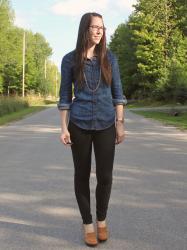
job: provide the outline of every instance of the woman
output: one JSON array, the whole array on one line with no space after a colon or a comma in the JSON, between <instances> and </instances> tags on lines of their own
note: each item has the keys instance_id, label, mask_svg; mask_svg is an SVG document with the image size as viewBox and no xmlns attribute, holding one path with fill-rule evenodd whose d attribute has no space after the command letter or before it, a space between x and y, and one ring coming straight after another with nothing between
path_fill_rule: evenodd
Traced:
<instances>
[{"instance_id":1,"label":"woman","mask_svg":"<svg viewBox=\"0 0 187 250\"><path fill-rule=\"evenodd\" d=\"M76 49L65 55L62 60L61 71L61 76L60 97L58 107L60 111L62 132L60 138L61 142L65 145L71 145L74 167L74 182L75 194L83 222L84 238L85 243L90 246L96 246L98 241L104 241L108 239L109 233L106 221L106 217L112 184L112 174L115 148L115 144L121 143L124 139L124 105L126 102L123 95L117 58L110 50L106 49L106 40L104 23L101 15L96 13L87 13L82 16L79 27ZM97 185L96 190L96 211L97 237L96 235L90 209L90 191L89 182L91 166L92 143L95 152ZM72 100L72 82L74 87L74 97Z\"/></svg>"}]
</instances>

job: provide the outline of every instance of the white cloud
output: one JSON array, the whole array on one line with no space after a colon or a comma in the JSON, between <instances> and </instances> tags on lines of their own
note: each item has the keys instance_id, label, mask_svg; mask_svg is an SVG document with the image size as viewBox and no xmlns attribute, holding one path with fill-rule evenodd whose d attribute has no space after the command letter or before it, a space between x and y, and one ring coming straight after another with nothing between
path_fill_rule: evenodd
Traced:
<instances>
[{"instance_id":1,"label":"white cloud","mask_svg":"<svg viewBox=\"0 0 187 250\"><path fill-rule=\"evenodd\" d=\"M35 9L35 10L31 12L32 11L15 11L15 17L14 24L19 27L26 28L24 29L29 29L34 25L32 24L36 24L38 20L45 15L46 15L46 12L42 10L39 10Z\"/></svg>"},{"instance_id":2,"label":"white cloud","mask_svg":"<svg viewBox=\"0 0 187 250\"><path fill-rule=\"evenodd\" d=\"M107 9L109 2L109 0L81 0L77 1L73 0L67 0L65 1L60 1L54 5L51 8L53 12L54 13L58 15L67 15L74 16L79 15L86 12L95 11L104 11Z\"/></svg>"},{"instance_id":3,"label":"white cloud","mask_svg":"<svg viewBox=\"0 0 187 250\"><path fill-rule=\"evenodd\" d=\"M115 2L117 6L121 9L133 11L133 9L132 5L135 4L136 4L137 0L118 0Z\"/></svg>"},{"instance_id":4,"label":"white cloud","mask_svg":"<svg viewBox=\"0 0 187 250\"><path fill-rule=\"evenodd\" d=\"M15 17L14 24L19 27L25 28L27 28L25 29L30 28L26 18L25 18L21 15L17 13L16 13Z\"/></svg>"},{"instance_id":5,"label":"white cloud","mask_svg":"<svg viewBox=\"0 0 187 250\"><path fill-rule=\"evenodd\" d=\"M133 9L132 5L136 3L138 1L136 0L115 0L117 1L109 0L78 0L80 1L72 0L60 0L52 6L51 9L52 12L57 15L65 15L74 17L84 13L93 11L97 12L106 13L114 11L120 12L123 11L127 11L131 12Z\"/></svg>"},{"instance_id":6,"label":"white cloud","mask_svg":"<svg viewBox=\"0 0 187 250\"><path fill-rule=\"evenodd\" d=\"M114 34L115 30L115 27L108 27L107 29L107 33L108 37L109 37Z\"/></svg>"}]
</instances>

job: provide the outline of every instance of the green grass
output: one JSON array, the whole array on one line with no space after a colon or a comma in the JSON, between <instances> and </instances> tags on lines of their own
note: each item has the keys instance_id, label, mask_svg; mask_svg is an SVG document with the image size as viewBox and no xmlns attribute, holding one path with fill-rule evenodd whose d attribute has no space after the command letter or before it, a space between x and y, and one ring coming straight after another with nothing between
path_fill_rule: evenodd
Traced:
<instances>
[{"instance_id":1,"label":"green grass","mask_svg":"<svg viewBox=\"0 0 187 250\"><path fill-rule=\"evenodd\" d=\"M29 107L16 112L7 114L0 117L0 125L3 125L8 123L11 122L22 119L23 118L29 114L33 114L34 113L42 110L48 107L46 106L31 106L33 107Z\"/></svg>"},{"instance_id":2,"label":"green grass","mask_svg":"<svg viewBox=\"0 0 187 250\"><path fill-rule=\"evenodd\" d=\"M0 125L3 125L8 123L14 121L21 119L27 115L30 114L37 112L50 106L56 106L56 102L53 98L53 100L48 100L43 97L41 97L34 95L29 95L25 97L24 98L16 96L17 97L5 97L1 96L0 99Z\"/></svg>"},{"instance_id":3,"label":"green grass","mask_svg":"<svg viewBox=\"0 0 187 250\"><path fill-rule=\"evenodd\" d=\"M171 102L169 103L157 101L149 100L141 100L130 104L127 104L127 108L132 108L147 107L156 107L160 106L165 107L182 106L183 106L182 104ZM187 103L186 104L187 106Z\"/></svg>"},{"instance_id":4,"label":"green grass","mask_svg":"<svg viewBox=\"0 0 187 250\"><path fill-rule=\"evenodd\" d=\"M172 125L182 130L187 130L187 113L186 111L181 113L177 116L173 116L170 114L165 112L157 111L131 111L137 114L143 115L145 117L154 119L162 122L166 125Z\"/></svg>"}]
</instances>

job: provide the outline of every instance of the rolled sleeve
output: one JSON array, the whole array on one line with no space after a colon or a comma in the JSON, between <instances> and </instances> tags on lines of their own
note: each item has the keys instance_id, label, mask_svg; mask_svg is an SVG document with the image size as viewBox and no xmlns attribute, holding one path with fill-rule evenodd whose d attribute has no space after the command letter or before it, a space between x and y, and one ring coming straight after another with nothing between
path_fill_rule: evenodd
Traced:
<instances>
[{"instance_id":1,"label":"rolled sleeve","mask_svg":"<svg viewBox=\"0 0 187 250\"><path fill-rule=\"evenodd\" d=\"M61 65L61 81L59 93L59 101L57 104L58 109L61 110L67 110L71 109L72 97L72 78L73 80L72 71L72 64L68 54L63 57Z\"/></svg>"},{"instance_id":2,"label":"rolled sleeve","mask_svg":"<svg viewBox=\"0 0 187 250\"><path fill-rule=\"evenodd\" d=\"M127 100L124 94L123 93L121 81L119 67L118 61L116 56L113 52L112 55L112 83L111 88L113 101L113 105L115 106L120 104L125 105L127 104Z\"/></svg>"}]
</instances>

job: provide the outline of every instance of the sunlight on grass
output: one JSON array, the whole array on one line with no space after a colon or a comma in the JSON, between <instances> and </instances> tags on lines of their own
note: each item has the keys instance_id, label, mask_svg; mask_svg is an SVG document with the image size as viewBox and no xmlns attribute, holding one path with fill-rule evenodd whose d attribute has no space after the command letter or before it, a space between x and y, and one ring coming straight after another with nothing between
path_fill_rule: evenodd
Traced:
<instances>
[{"instance_id":1,"label":"sunlight on grass","mask_svg":"<svg viewBox=\"0 0 187 250\"><path fill-rule=\"evenodd\" d=\"M133 112L142 115L147 118L152 118L162 122L167 125L173 125L181 129L187 130L187 113L186 111L177 116L174 116L169 114L165 112L155 111L131 111Z\"/></svg>"}]
</instances>

